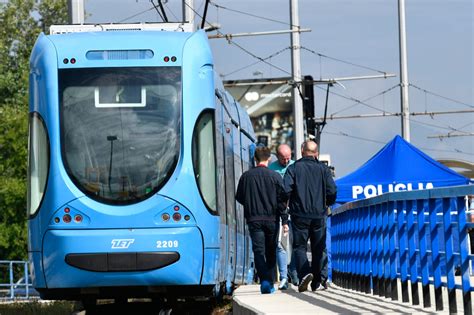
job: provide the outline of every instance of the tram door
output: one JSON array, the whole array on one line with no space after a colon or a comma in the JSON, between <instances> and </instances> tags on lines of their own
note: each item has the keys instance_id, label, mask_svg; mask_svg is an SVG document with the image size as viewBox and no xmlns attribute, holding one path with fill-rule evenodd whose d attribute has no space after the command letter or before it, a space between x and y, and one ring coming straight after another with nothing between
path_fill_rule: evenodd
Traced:
<instances>
[{"instance_id":1,"label":"tram door","mask_svg":"<svg viewBox=\"0 0 474 315\"><path fill-rule=\"evenodd\" d=\"M215 124L216 140L216 160L217 182L217 207L219 215L219 248L220 248L218 277L219 281L226 279L227 265L227 228L226 224L227 220L226 203L225 166L224 153L224 133L225 135L223 113L224 111L223 106L219 98L216 96Z\"/></svg>"},{"instance_id":2,"label":"tram door","mask_svg":"<svg viewBox=\"0 0 474 315\"><path fill-rule=\"evenodd\" d=\"M253 260L253 255L251 242L249 230L247 224L244 224L244 241L245 251L243 275L245 284L251 283L253 279L249 276L248 272L254 269ZM252 143L249 139L242 135L241 134L242 144L242 173L250 169L253 165L254 147Z\"/></svg>"},{"instance_id":3,"label":"tram door","mask_svg":"<svg viewBox=\"0 0 474 315\"><path fill-rule=\"evenodd\" d=\"M223 114L224 120L224 161L226 208L227 238L227 272L227 285L230 285L234 281L236 261L236 229L235 206L235 192L236 190L235 185L234 168L233 137L238 135L234 135L234 129L230 117L225 110Z\"/></svg>"},{"instance_id":4,"label":"tram door","mask_svg":"<svg viewBox=\"0 0 474 315\"><path fill-rule=\"evenodd\" d=\"M244 237L244 210L242 205L235 200L236 235L235 233L236 243L236 260L235 279L235 283L239 283L239 284L243 282L244 264L244 248L245 244ZM234 124L233 129L234 138L233 136L234 154L233 162L234 164L234 179L235 189L238 185L238 182L242 174L241 153L241 139L242 135L239 130Z\"/></svg>"}]
</instances>

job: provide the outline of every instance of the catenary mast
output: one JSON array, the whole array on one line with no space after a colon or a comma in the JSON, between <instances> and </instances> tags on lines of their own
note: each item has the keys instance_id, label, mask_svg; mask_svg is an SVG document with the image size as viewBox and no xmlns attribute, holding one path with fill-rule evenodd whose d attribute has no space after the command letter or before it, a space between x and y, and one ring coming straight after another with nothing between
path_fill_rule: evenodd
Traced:
<instances>
[{"instance_id":1,"label":"catenary mast","mask_svg":"<svg viewBox=\"0 0 474 315\"><path fill-rule=\"evenodd\" d=\"M409 86L408 75L407 58L406 39L405 16L405 0L398 0L399 18L399 32L400 66L400 78L401 100L401 114L402 119L401 124L402 132L402 136L406 141L410 142L410 125L409 114L410 116L409 107L409 95L408 90Z\"/></svg>"},{"instance_id":2,"label":"catenary mast","mask_svg":"<svg viewBox=\"0 0 474 315\"><path fill-rule=\"evenodd\" d=\"M294 150L296 158L301 158L301 153L299 147L304 140L303 111L303 101L300 95L299 85L302 80L301 70L300 49L301 49L300 42L298 6L298 0L290 0L290 22L292 31L291 36L291 48L292 72L293 88L292 92L293 102L294 130L294 134L295 146Z\"/></svg>"}]
</instances>

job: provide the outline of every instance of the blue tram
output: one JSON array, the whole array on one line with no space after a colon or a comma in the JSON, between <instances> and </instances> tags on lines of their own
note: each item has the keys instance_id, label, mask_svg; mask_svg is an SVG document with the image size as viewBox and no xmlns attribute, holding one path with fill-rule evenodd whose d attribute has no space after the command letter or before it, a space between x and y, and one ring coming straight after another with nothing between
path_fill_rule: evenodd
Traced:
<instances>
[{"instance_id":1,"label":"blue tram","mask_svg":"<svg viewBox=\"0 0 474 315\"><path fill-rule=\"evenodd\" d=\"M28 250L34 285L44 299L90 299L128 297L212 297L231 290L234 285L251 282L253 278L253 260L250 240L241 205L236 203L234 197L237 182L241 174L252 165L254 146L254 136L249 116L225 90L214 70L212 54L204 31L191 32L188 24L169 23L163 24L85 26L54 26L51 35L40 35L31 54L28 183Z\"/></svg>"}]
</instances>

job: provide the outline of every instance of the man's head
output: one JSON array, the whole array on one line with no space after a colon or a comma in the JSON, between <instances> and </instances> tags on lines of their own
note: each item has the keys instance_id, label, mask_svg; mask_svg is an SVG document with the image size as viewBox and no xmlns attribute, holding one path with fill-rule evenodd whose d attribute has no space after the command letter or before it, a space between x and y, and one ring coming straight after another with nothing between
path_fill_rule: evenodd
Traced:
<instances>
[{"instance_id":1,"label":"man's head","mask_svg":"<svg viewBox=\"0 0 474 315\"><path fill-rule=\"evenodd\" d=\"M255 155L254 154L256 162L258 163L267 165L271 157L271 153L270 149L264 146L260 146L256 148Z\"/></svg>"},{"instance_id":2,"label":"man's head","mask_svg":"<svg viewBox=\"0 0 474 315\"><path fill-rule=\"evenodd\" d=\"M280 144L277 148L277 153L276 151L278 161L281 166L287 166L289 162L291 159L291 148L286 144Z\"/></svg>"},{"instance_id":3,"label":"man's head","mask_svg":"<svg viewBox=\"0 0 474 315\"><path fill-rule=\"evenodd\" d=\"M318 156L318 148L317 143L311 140L304 141L301 147L301 152L303 157L312 157L317 158Z\"/></svg>"}]
</instances>

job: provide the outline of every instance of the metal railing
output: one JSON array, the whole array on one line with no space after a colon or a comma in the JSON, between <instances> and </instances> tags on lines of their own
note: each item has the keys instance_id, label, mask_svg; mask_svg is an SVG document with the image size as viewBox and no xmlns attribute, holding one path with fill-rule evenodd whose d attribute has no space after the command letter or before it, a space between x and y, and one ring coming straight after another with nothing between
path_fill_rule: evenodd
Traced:
<instances>
[{"instance_id":1,"label":"metal railing","mask_svg":"<svg viewBox=\"0 0 474 315\"><path fill-rule=\"evenodd\" d=\"M337 285L359 291L398 300L397 282L401 282L402 302L409 302L409 291L413 305L421 304L417 284L422 283L423 307L431 307L430 285L434 285L434 294L436 310L443 310L442 286L447 288L450 313L457 313L456 289L462 290L464 314L472 314L471 293L474 289L470 279L470 266L474 257L470 252L468 230L474 228L474 224L467 221L469 206L469 196L474 195L474 185L391 193L345 204L333 210L331 234L333 281ZM410 282L411 290L407 290Z\"/></svg>"},{"instance_id":2,"label":"metal railing","mask_svg":"<svg viewBox=\"0 0 474 315\"><path fill-rule=\"evenodd\" d=\"M2 273L2 278L8 278L7 282L0 282L0 300L8 300L23 299L38 298L38 296L31 296L35 291L32 286L28 271L28 261L20 261L0 260L0 269Z\"/></svg>"}]
</instances>

